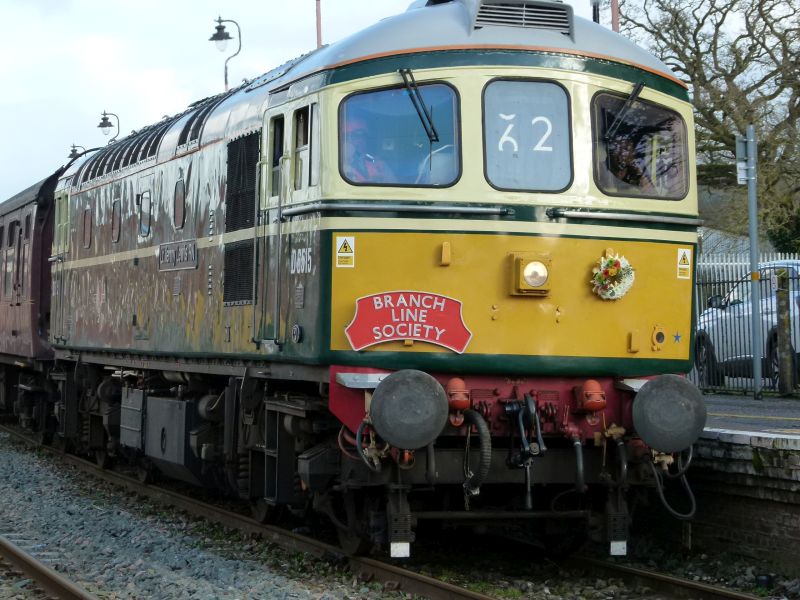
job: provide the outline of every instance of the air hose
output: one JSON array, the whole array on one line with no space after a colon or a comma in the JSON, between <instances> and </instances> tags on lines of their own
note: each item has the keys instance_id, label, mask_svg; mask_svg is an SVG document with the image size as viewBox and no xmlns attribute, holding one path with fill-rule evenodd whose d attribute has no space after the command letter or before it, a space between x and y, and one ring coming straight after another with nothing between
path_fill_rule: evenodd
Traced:
<instances>
[{"instance_id":1,"label":"air hose","mask_svg":"<svg viewBox=\"0 0 800 600\"><path fill-rule=\"evenodd\" d=\"M576 478L575 487L577 492L583 494L586 490L584 471L584 464L583 459L582 446L580 438L576 436L577 437L573 437L573 444L576 454Z\"/></svg>"},{"instance_id":2,"label":"air hose","mask_svg":"<svg viewBox=\"0 0 800 600\"><path fill-rule=\"evenodd\" d=\"M488 475L490 467L492 453L491 438L488 426L486 422L479 412L469 409L464 411L465 422L468 426L464 462L464 468L465 480L463 485L465 492L469 495L478 495L480 487ZM477 472L472 473L469 462L470 440L471 430L473 425L476 427L480 443L480 459Z\"/></svg>"},{"instance_id":3,"label":"air hose","mask_svg":"<svg viewBox=\"0 0 800 600\"><path fill-rule=\"evenodd\" d=\"M678 470L675 474L668 471L665 473L668 478L674 479L682 476L686 473L688 469L691 464L693 457L693 446L689 446L685 466L683 460L683 452L680 452L677 459L678 463Z\"/></svg>"},{"instance_id":4,"label":"air hose","mask_svg":"<svg viewBox=\"0 0 800 600\"><path fill-rule=\"evenodd\" d=\"M364 463L372 472L381 472L380 462L374 464L367 456L364 452L362 443L364 430L369 423L364 419L359 426L356 433L356 448Z\"/></svg>"},{"instance_id":5,"label":"air hose","mask_svg":"<svg viewBox=\"0 0 800 600\"><path fill-rule=\"evenodd\" d=\"M620 465L620 475L618 484L623 487L626 483L628 470L628 463L627 454L624 442L621 438L616 440L618 454L618 458Z\"/></svg>"},{"instance_id":6,"label":"air hose","mask_svg":"<svg viewBox=\"0 0 800 600\"><path fill-rule=\"evenodd\" d=\"M679 468L678 472L673 474L667 472L667 476L671 478L680 478L681 483L686 491L690 504L690 510L686 513L679 513L669 504L664 495L664 483L661 474L651 460L648 463L653 473L656 486L656 490L664 508L674 517L681 520L688 520L694 517L696 510L696 501L685 475L691 461L692 452L690 446L689 459L684 467L681 453L678 458Z\"/></svg>"}]
</instances>

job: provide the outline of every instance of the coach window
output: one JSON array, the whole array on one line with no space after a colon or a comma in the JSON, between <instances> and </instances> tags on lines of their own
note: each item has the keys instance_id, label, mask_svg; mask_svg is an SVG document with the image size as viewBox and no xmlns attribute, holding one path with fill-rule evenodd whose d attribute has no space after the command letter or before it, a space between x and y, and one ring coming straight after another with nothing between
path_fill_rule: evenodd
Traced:
<instances>
[{"instance_id":1,"label":"coach window","mask_svg":"<svg viewBox=\"0 0 800 600\"><path fill-rule=\"evenodd\" d=\"M32 215L28 214L25 216L24 239L27 239L26 240L30 239L31 221L31 216Z\"/></svg>"},{"instance_id":2,"label":"coach window","mask_svg":"<svg viewBox=\"0 0 800 600\"><path fill-rule=\"evenodd\" d=\"M179 230L183 228L185 223L185 200L186 192L184 180L181 179L176 182L174 193L173 214L173 221L175 229Z\"/></svg>"},{"instance_id":3,"label":"coach window","mask_svg":"<svg viewBox=\"0 0 800 600\"><path fill-rule=\"evenodd\" d=\"M544 81L496 80L488 84L484 91L484 125L485 171L488 182L495 188L506 190L557 192L568 188L572 180L571 146L569 102L566 90L556 83Z\"/></svg>"},{"instance_id":4,"label":"coach window","mask_svg":"<svg viewBox=\"0 0 800 600\"><path fill-rule=\"evenodd\" d=\"M279 196L281 175L280 164L284 151L284 120L283 116L278 116L271 119L270 130L270 162L271 166L270 175L270 196Z\"/></svg>"},{"instance_id":5,"label":"coach window","mask_svg":"<svg viewBox=\"0 0 800 600\"><path fill-rule=\"evenodd\" d=\"M24 244L23 241L24 228L21 228L17 236L16 249L15 282L15 286L17 294L23 296L25 295L25 288L24 284L25 276L25 268L28 244Z\"/></svg>"},{"instance_id":6,"label":"coach window","mask_svg":"<svg viewBox=\"0 0 800 600\"><path fill-rule=\"evenodd\" d=\"M433 187L453 185L460 175L460 153L458 99L455 89L443 84L419 84L416 94L403 87L354 94L345 99L340 106L339 123L339 165L342 176L350 183L358 185L428 186Z\"/></svg>"},{"instance_id":7,"label":"coach window","mask_svg":"<svg viewBox=\"0 0 800 600\"><path fill-rule=\"evenodd\" d=\"M149 235L151 230L151 217L152 207L151 192L148 190L141 193L139 200L139 235L145 237Z\"/></svg>"},{"instance_id":8,"label":"coach window","mask_svg":"<svg viewBox=\"0 0 800 600\"><path fill-rule=\"evenodd\" d=\"M592 118L594 149L594 178L599 189L609 195L620 196L630 196L669 200L678 200L684 198L688 192L688 156L686 124L678 113L650 102L639 100L627 103L628 97L599 92L592 101Z\"/></svg>"},{"instance_id":9,"label":"coach window","mask_svg":"<svg viewBox=\"0 0 800 600\"><path fill-rule=\"evenodd\" d=\"M91 208L85 208L83 215L83 247L86 249L90 248L92 240L92 230L93 226L92 219L92 213Z\"/></svg>"},{"instance_id":10,"label":"coach window","mask_svg":"<svg viewBox=\"0 0 800 600\"><path fill-rule=\"evenodd\" d=\"M0 225L0 278L2 278L2 271L4 271L4 258L5 254L4 249L2 242L4 239L4 233L5 229L4 226ZM2 285L2 281L0 281L0 295L2 295L4 286Z\"/></svg>"},{"instance_id":11,"label":"coach window","mask_svg":"<svg viewBox=\"0 0 800 600\"><path fill-rule=\"evenodd\" d=\"M13 290L14 278L14 266L16 258L15 244L19 227L19 221L15 220L9 223L7 229L7 237L5 246L4 285L4 294L6 298L11 298Z\"/></svg>"}]
</instances>

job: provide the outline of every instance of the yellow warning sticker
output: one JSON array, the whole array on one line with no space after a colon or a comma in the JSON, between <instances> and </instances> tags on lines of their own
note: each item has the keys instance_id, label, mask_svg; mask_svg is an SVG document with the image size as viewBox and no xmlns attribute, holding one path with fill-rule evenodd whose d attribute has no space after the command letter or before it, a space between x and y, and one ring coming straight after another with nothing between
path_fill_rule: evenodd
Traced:
<instances>
[{"instance_id":1,"label":"yellow warning sticker","mask_svg":"<svg viewBox=\"0 0 800 600\"><path fill-rule=\"evenodd\" d=\"M691 279L692 250L685 248L679 248L677 252L677 279Z\"/></svg>"},{"instance_id":2,"label":"yellow warning sticker","mask_svg":"<svg viewBox=\"0 0 800 600\"><path fill-rule=\"evenodd\" d=\"M355 264L355 238L351 236L346 237L342 236L336 236L336 268L354 268Z\"/></svg>"}]
</instances>

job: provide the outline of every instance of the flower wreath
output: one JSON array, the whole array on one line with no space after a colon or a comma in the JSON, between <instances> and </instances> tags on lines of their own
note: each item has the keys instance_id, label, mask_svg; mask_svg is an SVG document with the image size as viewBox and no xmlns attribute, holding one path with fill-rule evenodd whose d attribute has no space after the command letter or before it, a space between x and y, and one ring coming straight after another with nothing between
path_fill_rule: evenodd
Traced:
<instances>
[{"instance_id":1,"label":"flower wreath","mask_svg":"<svg viewBox=\"0 0 800 600\"><path fill-rule=\"evenodd\" d=\"M593 268L593 275L591 281L593 292L605 300L615 300L623 297L632 288L635 278L634 269L626 258L609 250L598 261L598 266Z\"/></svg>"}]
</instances>

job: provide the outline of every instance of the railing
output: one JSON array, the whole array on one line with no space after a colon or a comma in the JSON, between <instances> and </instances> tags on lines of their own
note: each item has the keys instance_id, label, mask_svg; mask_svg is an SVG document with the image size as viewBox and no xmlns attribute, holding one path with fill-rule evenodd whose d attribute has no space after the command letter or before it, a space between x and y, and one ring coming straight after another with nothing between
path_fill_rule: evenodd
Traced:
<instances>
[{"instance_id":1,"label":"railing","mask_svg":"<svg viewBox=\"0 0 800 600\"><path fill-rule=\"evenodd\" d=\"M700 388L718 391L750 391L754 389L753 372L753 306L751 300L750 266L748 253L738 254L716 254L699 256L697 266L696 299L696 332L694 368L689 376ZM795 387L800 379L797 375L797 351L800 347L800 254L764 253L760 255L759 265L761 301L758 305L757 314L762 341L755 356L760 356L762 365L762 388L766 391L777 390L781 358L778 342L778 330L782 329L791 339L791 367ZM784 270L788 276L789 321L781 321L778 315L777 299L778 277Z\"/></svg>"}]
</instances>

